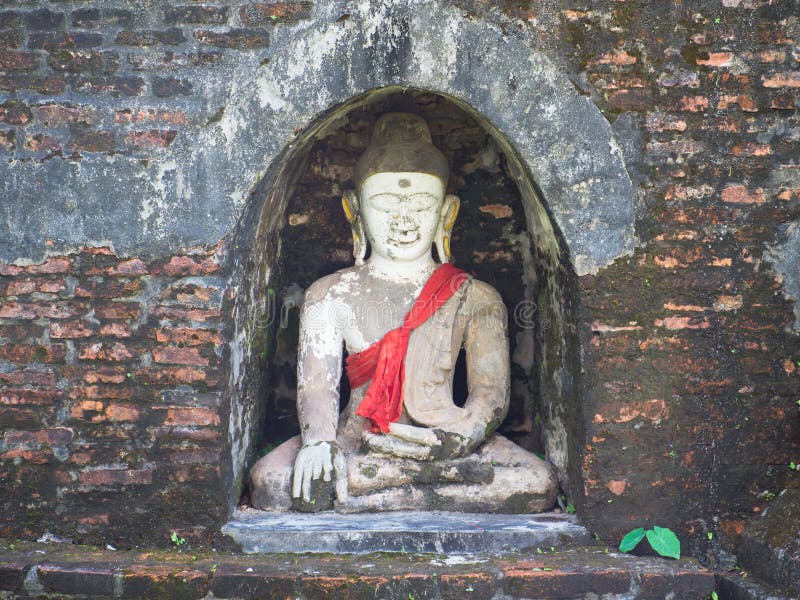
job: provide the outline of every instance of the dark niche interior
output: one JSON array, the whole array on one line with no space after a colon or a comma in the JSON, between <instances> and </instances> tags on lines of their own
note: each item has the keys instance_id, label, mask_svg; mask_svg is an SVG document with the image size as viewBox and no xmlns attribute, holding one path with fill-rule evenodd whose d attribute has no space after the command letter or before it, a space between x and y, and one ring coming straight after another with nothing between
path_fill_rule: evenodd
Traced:
<instances>
[{"instance_id":1,"label":"dark niche interior","mask_svg":"<svg viewBox=\"0 0 800 600\"><path fill-rule=\"evenodd\" d=\"M448 192L460 196L461 206L452 241L453 263L499 290L508 309L512 383L510 413L499 431L530 451L544 454L539 398L546 392L540 352L560 352L560 343L546 349L551 323L559 318L553 306L540 306L542 299L561 296L545 289L553 279L553 256L543 257L528 229L519 187L509 173L507 159L488 131L470 115L442 95L413 90L405 90L353 107L313 141L291 190L280 236L280 259L271 274L269 292L280 316L275 325L268 354L269 384L264 392L265 416L258 456L265 453L287 439L299 433L295 402L299 309L305 289L318 278L353 264L351 233L340 204L343 191L356 188L352 180L353 165L366 148L377 117L389 111L409 111L423 116L429 124L434 144L446 155L450 165ZM463 402L466 395L466 369L461 356L454 381L455 402ZM350 393L345 376L340 387L343 404Z\"/></svg>"}]
</instances>

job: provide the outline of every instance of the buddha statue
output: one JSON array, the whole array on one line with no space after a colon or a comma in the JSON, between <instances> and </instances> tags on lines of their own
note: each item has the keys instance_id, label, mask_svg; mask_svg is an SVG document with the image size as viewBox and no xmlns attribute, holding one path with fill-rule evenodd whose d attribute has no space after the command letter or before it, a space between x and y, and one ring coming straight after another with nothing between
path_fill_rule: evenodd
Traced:
<instances>
[{"instance_id":1,"label":"buddha statue","mask_svg":"<svg viewBox=\"0 0 800 600\"><path fill-rule=\"evenodd\" d=\"M297 410L302 433L269 452L250 471L251 500L256 508L267 510L342 511L437 510L504 513L540 512L553 506L559 484L550 464L494 432L508 413L510 378L506 309L497 291L450 264L450 238L459 208L459 198L445 194L449 169L444 155L433 145L426 121L410 113L388 113L378 120L368 149L357 163L353 175L359 191L344 196L343 207L353 232L355 265L317 280L307 289L301 315L297 376ZM462 408L453 401L454 366L462 347L466 355L468 395ZM344 347L347 351L346 370L352 392L343 413L338 409ZM434 260L432 249L435 244L440 263Z\"/></svg>"}]
</instances>

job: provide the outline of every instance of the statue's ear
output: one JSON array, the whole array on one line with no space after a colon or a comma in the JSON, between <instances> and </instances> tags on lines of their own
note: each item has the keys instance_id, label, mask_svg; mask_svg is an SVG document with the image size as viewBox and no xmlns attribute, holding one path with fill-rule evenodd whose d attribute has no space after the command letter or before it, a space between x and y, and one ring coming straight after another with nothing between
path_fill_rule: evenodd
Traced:
<instances>
[{"instance_id":1,"label":"statue's ear","mask_svg":"<svg viewBox=\"0 0 800 600\"><path fill-rule=\"evenodd\" d=\"M460 201L457 196L450 194L445 197L437 230L435 241L439 258L442 263L446 263L451 261L451 248L450 243L452 235L452 230L460 208Z\"/></svg>"},{"instance_id":2,"label":"statue's ear","mask_svg":"<svg viewBox=\"0 0 800 600\"><path fill-rule=\"evenodd\" d=\"M366 254L367 244L362 221L359 212L359 205L357 192L353 190L347 190L342 197L342 206L346 217L351 227L353 239L353 253L356 265L362 265Z\"/></svg>"}]
</instances>

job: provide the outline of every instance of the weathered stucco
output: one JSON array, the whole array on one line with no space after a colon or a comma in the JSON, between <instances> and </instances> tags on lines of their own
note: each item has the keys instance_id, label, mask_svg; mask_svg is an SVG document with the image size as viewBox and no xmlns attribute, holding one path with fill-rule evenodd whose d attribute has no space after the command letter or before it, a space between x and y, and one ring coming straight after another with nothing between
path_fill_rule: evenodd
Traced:
<instances>
[{"instance_id":1,"label":"weathered stucco","mask_svg":"<svg viewBox=\"0 0 800 600\"><path fill-rule=\"evenodd\" d=\"M205 102L206 120L150 161L120 155L84 157L79 161L53 158L45 165L17 160L0 164L3 199L22 199L28 210L16 211L7 203L0 228L0 255L3 259L40 258L46 251L59 251L91 241L109 244L121 255L157 256L177 247L218 241L232 229L253 187L284 148L295 142L297 133L329 108L371 89L395 85L410 86L446 93L484 115L509 139L532 174L567 241L578 274L590 273L633 250L633 192L616 140L607 121L591 101L580 94L542 51L534 48L513 27L503 30L485 21L465 19L461 10L436 2L399 1L319 3L316 17L302 25L277 30L272 46L261 56L249 53L225 68L194 77L193 84ZM124 106L124 100L110 99L109 107ZM80 100L80 94L67 92L65 100Z\"/></svg>"}]
</instances>

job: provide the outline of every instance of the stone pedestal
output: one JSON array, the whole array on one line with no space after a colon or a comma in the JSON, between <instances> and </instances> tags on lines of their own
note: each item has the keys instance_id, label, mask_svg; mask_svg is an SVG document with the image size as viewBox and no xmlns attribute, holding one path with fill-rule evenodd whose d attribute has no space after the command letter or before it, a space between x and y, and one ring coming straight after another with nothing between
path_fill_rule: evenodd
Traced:
<instances>
[{"instance_id":1,"label":"stone pedestal","mask_svg":"<svg viewBox=\"0 0 800 600\"><path fill-rule=\"evenodd\" d=\"M235 540L246 553L342 553L363 554L377 552L460 554L493 553L555 548L559 550L589 543L589 534L574 516L561 514L513 515L436 512L399 512L344 514L326 512L310 514L292 513L273 513L247 509L237 511L221 531Z\"/></svg>"}]
</instances>

